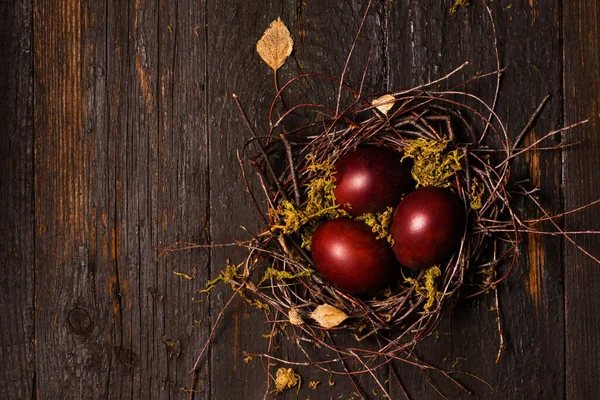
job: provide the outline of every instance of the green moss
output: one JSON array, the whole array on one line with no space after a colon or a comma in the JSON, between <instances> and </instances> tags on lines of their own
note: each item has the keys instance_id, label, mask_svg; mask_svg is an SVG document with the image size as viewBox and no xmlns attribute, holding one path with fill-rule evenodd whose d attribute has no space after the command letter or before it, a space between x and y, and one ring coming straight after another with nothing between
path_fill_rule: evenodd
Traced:
<instances>
[{"instance_id":1,"label":"green moss","mask_svg":"<svg viewBox=\"0 0 600 400\"><path fill-rule=\"evenodd\" d=\"M449 10L450 14L455 14L459 7L465 7L470 5L470 1L468 0L455 0L454 4L453 5Z\"/></svg>"},{"instance_id":2,"label":"green moss","mask_svg":"<svg viewBox=\"0 0 600 400\"><path fill-rule=\"evenodd\" d=\"M408 140L405 145L400 150L404 152L403 160L407 158L413 159L414 164L411 172L413 177L417 183L417 187L428 186L448 187L452 184L451 179L462 167L460 162L463 156L457 149L450 151L446 151L449 141L438 141L429 139L419 138L418 139Z\"/></svg>"},{"instance_id":3,"label":"green moss","mask_svg":"<svg viewBox=\"0 0 600 400\"><path fill-rule=\"evenodd\" d=\"M205 289L200 290L200 293L207 293L215 287L217 283L221 281L225 283L229 283L232 281L243 277L243 274L239 272L239 265L231 264L229 259L227 259L225 267L216 278L207 282Z\"/></svg>"},{"instance_id":4,"label":"green moss","mask_svg":"<svg viewBox=\"0 0 600 400\"><path fill-rule=\"evenodd\" d=\"M334 192L335 188L334 169L328 160L318 164L310 153L307 157L309 164L308 168L315 173L315 177L306 185L307 189L307 199L302 208L287 200L282 201L279 207L270 211L271 216L280 222L271 227L272 232L278 230L285 234L300 233L302 237L303 247L310 250L310 242L318 221L344 217L348 215L340 206L336 201Z\"/></svg>"},{"instance_id":5,"label":"green moss","mask_svg":"<svg viewBox=\"0 0 600 400\"><path fill-rule=\"evenodd\" d=\"M482 208L483 202L483 197L485 193L485 187L482 182L481 182L475 177L472 181L469 195L470 199L470 207L474 210L478 210Z\"/></svg>"},{"instance_id":6,"label":"green moss","mask_svg":"<svg viewBox=\"0 0 600 400\"><path fill-rule=\"evenodd\" d=\"M311 251L312 241L312 239L318 225L316 222L314 222L306 226L301 234L301 247L309 251Z\"/></svg>"},{"instance_id":7,"label":"green moss","mask_svg":"<svg viewBox=\"0 0 600 400\"><path fill-rule=\"evenodd\" d=\"M287 271L283 271L273 268L269 267L265 272L259 283L259 285L266 280L273 278L277 280L291 279L295 279L299 277L311 276L314 271L310 269L307 269L303 271L293 274Z\"/></svg>"},{"instance_id":8,"label":"green moss","mask_svg":"<svg viewBox=\"0 0 600 400\"><path fill-rule=\"evenodd\" d=\"M437 278L441 276L440 266L434 265L425 272L423 279L423 283L421 283L415 279L409 277L405 277L405 281L415 287L415 291L420 295L426 298L427 300L424 306L424 311L429 312L435 304L440 296L445 293L439 291L437 287Z\"/></svg>"},{"instance_id":9,"label":"green moss","mask_svg":"<svg viewBox=\"0 0 600 400\"><path fill-rule=\"evenodd\" d=\"M387 210L381 213L371 214L364 214L360 216L356 217L356 220L363 222L372 228L373 233L377 233L377 239L385 239L390 245L394 245L394 241L389 231L389 228L392 221L393 212L393 208L389 207L388 206Z\"/></svg>"}]
</instances>

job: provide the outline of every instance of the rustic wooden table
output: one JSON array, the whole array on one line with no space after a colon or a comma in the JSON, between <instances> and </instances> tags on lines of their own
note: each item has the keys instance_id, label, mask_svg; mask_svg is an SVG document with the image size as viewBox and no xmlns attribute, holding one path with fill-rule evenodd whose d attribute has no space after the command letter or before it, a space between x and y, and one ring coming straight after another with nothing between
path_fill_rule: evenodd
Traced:
<instances>
[{"instance_id":1,"label":"rustic wooden table","mask_svg":"<svg viewBox=\"0 0 600 400\"><path fill-rule=\"evenodd\" d=\"M219 272L227 258L241 258L242 252L229 249L197 250L158 258L156 248L178 241L222 243L246 236L239 226L256 227L258 221L243 192L235 153L244 142L243 125L231 97L236 92L256 126L264 127L268 105L274 93L271 71L258 57L254 44L271 21L281 15L297 41L294 56L279 73L282 83L302 70L339 76L367 3L356 1L329 2L277 0L227 2L176 0L97 1L85 0L13 0L0 4L0 145L2 168L0 184L0 389L5 399L189 398L190 369L230 291L220 287L206 303L194 302L205 282ZM419 355L441 367L472 373L489 382L493 390L468 375L454 375L477 395L464 395L441 377L399 365L404 384L415 399L439 398L426 379L431 379L449 397L499 399L593 399L600 393L600 266L560 237L532 237L523 245L519 266L499 290L508 349L496 364L497 340L493 295L460 304L446 316L437 334L418 347ZM502 65L506 67L497 109L514 135L521 130L545 94L552 96L528 141L556 128L587 118L592 122L549 143L583 141L568 150L529 154L517 162L516 173L542 188L541 200L554 215L600 198L600 140L597 134L600 109L600 4L592 0L489 1L496 23ZM374 2L348 68L347 81L357 86L370 54L365 90L378 93L410 87L442 76L465 61L473 63L463 75L495 70L492 27L482 0L451 14L452 0L387 0ZM245 364L243 351L264 351L266 327L261 315L240 301L233 303L202 366L194 399L263 399L266 375L258 359ZM327 374L300 367L305 382L299 392L290 391L281 398L341 399L356 398L351 381L337 376L330 387ZM600 229L600 208L596 206L558 220L567 230ZM590 252L600 257L600 236L573 236ZM494 95L494 79L471 85L470 89L491 101ZM283 341L275 354L302 361L301 355ZM366 376L360 381L369 397L381 399L381 392ZM404 397L385 371L380 372L394 399ZM313 391L307 383L313 379L322 383Z\"/></svg>"}]
</instances>

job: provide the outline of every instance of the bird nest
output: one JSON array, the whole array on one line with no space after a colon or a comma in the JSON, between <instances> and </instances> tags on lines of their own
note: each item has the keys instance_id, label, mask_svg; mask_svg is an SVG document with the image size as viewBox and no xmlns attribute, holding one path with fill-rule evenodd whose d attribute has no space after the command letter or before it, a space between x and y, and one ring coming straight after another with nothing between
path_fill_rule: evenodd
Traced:
<instances>
[{"instance_id":1,"label":"bird nest","mask_svg":"<svg viewBox=\"0 0 600 400\"><path fill-rule=\"evenodd\" d=\"M505 278L515 261L520 232L528 229L513 211L513 197L527 192L512 193L508 188L511 160L517 152L502 124L494 116L493 109L480 99L458 90L436 91L432 84L372 99L364 98L346 88L356 99L341 112L321 105L301 105L290 110L306 107L321 109L319 121L291 129L284 129L285 121L292 113L288 111L272 121L269 132L260 136L251 128L252 136L247 144L258 149L254 155L245 157L253 167L259 184L250 186L248 172L244 169L245 185L265 223L264 230L250 242L239 244L248 247L249 257L219 278L229 281L237 289L252 292L265 310L275 310L294 329L295 333L310 342L333 330L347 331L359 342L370 336L386 333L378 353L394 357L429 335L437 326L445 306L467 287L474 288L469 295L488 291ZM329 219L350 217L335 199L335 164L340 158L362 146L386 147L398 152L398 157L411 159L413 177L417 186L443 186L454 192L459 199L468 221L458 249L447 262L418 271L398 268L398 273L388 286L376 293L367 295L353 295L338 289L320 275L313 262L310 251L311 235L318 224ZM391 240L388 229L393 209L380 214L365 214L355 218L368 224L381 240ZM496 266L506 259L510 267L499 276ZM292 80L279 92L280 96L292 84L306 75ZM260 199L265 199L266 207L261 205Z\"/></svg>"}]
</instances>

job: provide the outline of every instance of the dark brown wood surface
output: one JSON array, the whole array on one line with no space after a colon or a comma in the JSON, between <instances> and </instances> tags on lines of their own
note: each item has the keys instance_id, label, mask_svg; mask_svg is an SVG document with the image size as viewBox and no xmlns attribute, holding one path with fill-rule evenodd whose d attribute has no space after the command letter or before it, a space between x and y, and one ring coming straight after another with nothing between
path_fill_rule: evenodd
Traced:
<instances>
[{"instance_id":1,"label":"dark brown wood surface","mask_svg":"<svg viewBox=\"0 0 600 400\"><path fill-rule=\"evenodd\" d=\"M278 74L281 84L302 71L340 75L368 2L258 1L232 2L176 0L95 1L83 0L17 0L0 4L0 202L0 389L3 398L78 399L189 399L192 377L189 372L232 290L221 285L208 297L197 292L224 267L227 259L240 260L242 251L219 248L162 255L158 249L178 241L221 243L249 237L240 225L253 232L261 223L244 192L236 154L246 140L245 128L231 96L237 93L255 127L264 130L273 90L272 73L256 54L255 43L272 20L281 15L296 40L294 54ZM561 237L533 236L523 242L519 266L498 289L507 347L496 364L498 340L493 294L458 304L444 319L436 334L417 348L418 356L452 372L473 394L464 394L441 376L404 365L394 366L408 391L414 399L439 398L429 381L449 397L499 399L591 399L600 391L600 265ZM531 142L552 130L590 117L591 123L549 140L548 144L582 142L562 151L531 153L518 160L514 179L527 179L541 188L540 201L554 215L600 199L600 140L597 133L600 108L600 7L594 0L530 2L488 2L495 21L503 73L497 108L515 138L545 95L552 97L527 140ZM364 92L381 93L406 88L443 76L466 60L472 62L462 77L496 69L493 28L483 0L450 14L451 0L374 0L344 78L357 87L367 66ZM193 399L263 399L267 374L258 358L245 363L243 351L266 351L268 329L261 312L236 299L224 316L208 355L201 361ZM358 398L350 381L321 372L299 366L304 382L300 391L289 391L281 398ZM567 231L600 230L600 207L596 205L556 221ZM331 87L316 88L301 84L288 94L288 100L331 98ZM279 337L274 342L273 355L303 362L302 355ZM489 101L494 99L495 78L469 85L469 90ZM600 236L571 235L587 251L600 258ZM393 399L405 398L390 369L379 373ZM382 391L367 377L360 378L361 389L370 398L382 398ZM523 205L525 215L537 215L534 207ZM308 386L309 381L320 381L315 391ZM463 371L489 382L491 388Z\"/></svg>"}]
</instances>

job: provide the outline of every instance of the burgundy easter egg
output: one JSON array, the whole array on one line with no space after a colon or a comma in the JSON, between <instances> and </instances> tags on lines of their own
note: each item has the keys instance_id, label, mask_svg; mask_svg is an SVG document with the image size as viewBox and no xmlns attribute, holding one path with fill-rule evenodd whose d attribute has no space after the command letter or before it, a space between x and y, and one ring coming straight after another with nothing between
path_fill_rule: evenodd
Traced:
<instances>
[{"instance_id":1,"label":"burgundy easter egg","mask_svg":"<svg viewBox=\"0 0 600 400\"><path fill-rule=\"evenodd\" d=\"M336 187L334 192L337 201L346 211L355 216L367 213L376 213L385 211L387 207L393 207L397 205L403 194L410 190L414 187L409 163L401 162L402 154L387 148L379 147L364 147L347 154L338 161L335 166Z\"/></svg>"},{"instance_id":2,"label":"burgundy easter egg","mask_svg":"<svg viewBox=\"0 0 600 400\"><path fill-rule=\"evenodd\" d=\"M387 242L376 238L370 227L362 222L350 219L335 219L323 223L316 229L312 241L312 254L313 260L318 270L330 283L343 291L354 294L369 293L376 291L384 286L390 277L394 263L394 255Z\"/></svg>"},{"instance_id":3,"label":"burgundy easter egg","mask_svg":"<svg viewBox=\"0 0 600 400\"><path fill-rule=\"evenodd\" d=\"M394 240L393 251L397 259L403 266L420 269L444 262L449 258L459 245L465 226L465 216L464 209L454 194L447 189L436 187L422 187L410 193L400 202L395 210L390 230L391 235Z\"/></svg>"}]
</instances>

